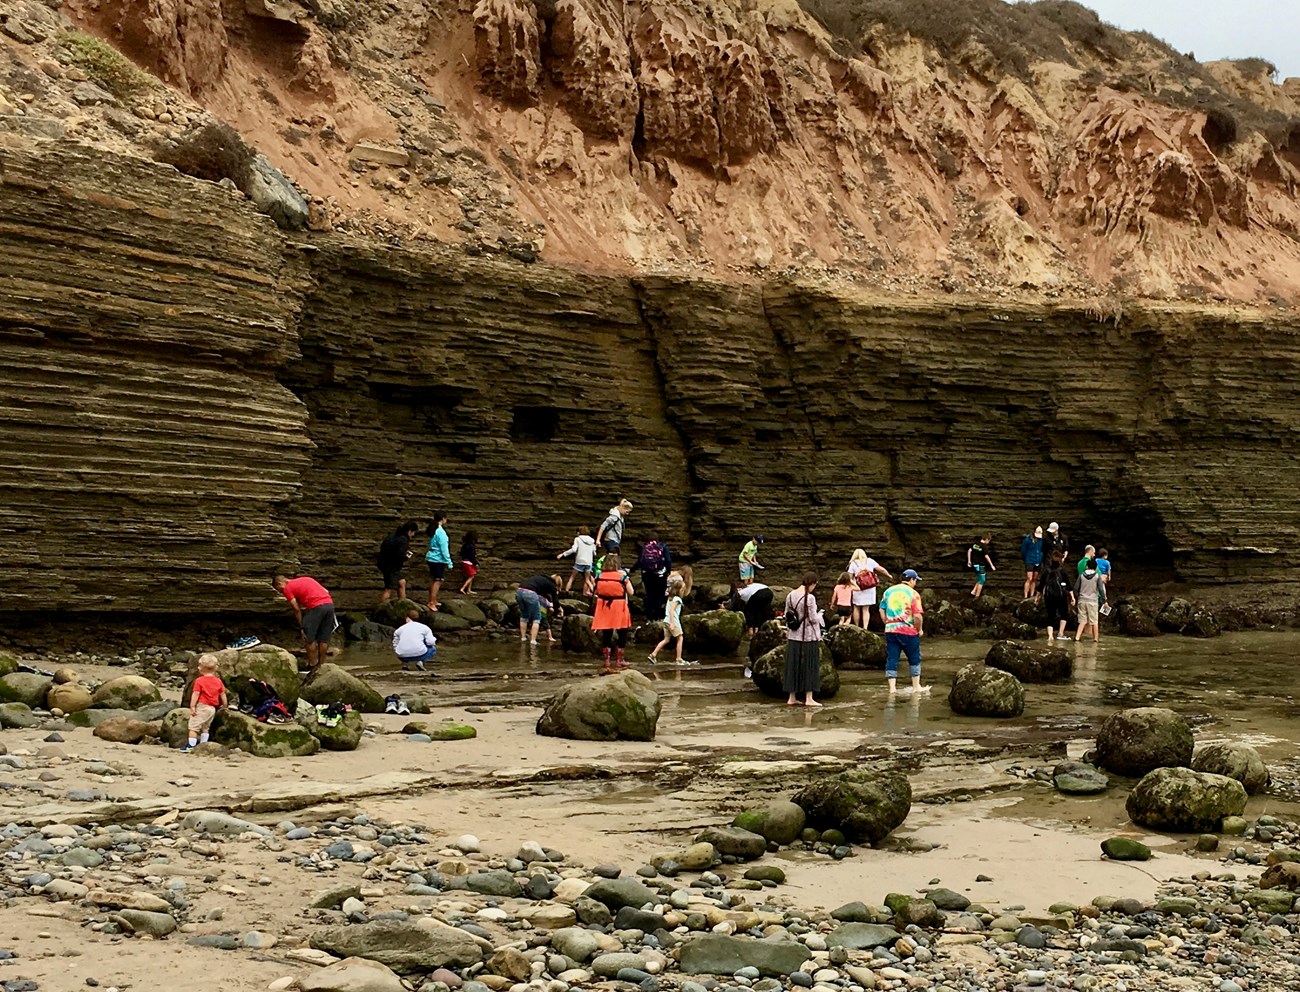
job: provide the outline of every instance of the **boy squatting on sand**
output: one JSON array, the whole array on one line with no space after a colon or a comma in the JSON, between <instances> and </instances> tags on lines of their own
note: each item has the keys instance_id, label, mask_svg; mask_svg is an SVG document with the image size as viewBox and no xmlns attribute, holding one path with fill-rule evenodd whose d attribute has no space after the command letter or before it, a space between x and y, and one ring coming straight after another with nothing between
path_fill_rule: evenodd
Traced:
<instances>
[{"instance_id":1,"label":"boy squatting on sand","mask_svg":"<svg viewBox=\"0 0 1300 992\"><path fill-rule=\"evenodd\" d=\"M188 742L180 751L189 752L199 744L208 742L211 724L218 710L228 707L228 699L224 683L216 674L218 666L216 656L205 654L198 659L197 665L199 673L191 689L190 716L188 727Z\"/></svg>"}]
</instances>

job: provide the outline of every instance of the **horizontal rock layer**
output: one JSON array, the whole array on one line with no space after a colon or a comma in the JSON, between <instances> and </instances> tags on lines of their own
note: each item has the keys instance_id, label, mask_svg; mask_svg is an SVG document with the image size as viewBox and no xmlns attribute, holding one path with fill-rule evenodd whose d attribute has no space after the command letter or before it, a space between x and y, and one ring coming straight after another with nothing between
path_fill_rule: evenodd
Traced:
<instances>
[{"instance_id":1,"label":"horizontal rock layer","mask_svg":"<svg viewBox=\"0 0 1300 992\"><path fill-rule=\"evenodd\" d=\"M1300 420L1300 344L1288 317L1223 308L1145 305L1103 322L1080 307L894 298L781 282L750 284L605 276L468 256L458 250L410 251L319 236L290 242L239 198L161 167L76 146L7 138L0 143L0 381L0 611L106 610L151 612L280 610L265 577L282 560L318 575L346 605L375 594L374 549L398 519L446 508L453 540L475 527L489 584L548 568L579 523L594 526L619 495L636 501L632 537L653 526L710 578L729 578L740 543L755 530L765 532L767 563L790 573L809 562L837 572L853 547L957 581L959 548L984 526L1007 553L1029 523L1058 519L1069 534L1109 545L1124 574L1220 583L1286 576L1300 523L1286 484Z\"/></svg>"}]
</instances>

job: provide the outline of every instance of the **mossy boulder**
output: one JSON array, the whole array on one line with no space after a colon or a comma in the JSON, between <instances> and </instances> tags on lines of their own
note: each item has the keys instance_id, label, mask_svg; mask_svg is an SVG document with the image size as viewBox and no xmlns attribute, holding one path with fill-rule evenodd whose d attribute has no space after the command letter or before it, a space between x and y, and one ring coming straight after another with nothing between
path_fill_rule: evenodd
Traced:
<instances>
[{"instance_id":1,"label":"mossy boulder","mask_svg":"<svg viewBox=\"0 0 1300 992\"><path fill-rule=\"evenodd\" d=\"M883 669L885 662L885 641L881 635L850 624L842 623L837 625L828 632L825 639L836 667L847 670Z\"/></svg>"},{"instance_id":2,"label":"mossy boulder","mask_svg":"<svg viewBox=\"0 0 1300 992\"><path fill-rule=\"evenodd\" d=\"M1009 718L1021 715L1024 710L1024 690L1019 681L1010 673L978 664L971 664L963 667L955 675L949 698L949 705L955 713L968 716Z\"/></svg>"},{"instance_id":3,"label":"mossy boulder","mask_svg":"<svg viewBox=\"0 0 1300 992\"><path fill-rule=\"evenodd\" d=\"M290 711L296 708L301 680L297 658L288 650L272 644L262 644L239 652L229 648L212 653L218 662L217 675L225 684L231 705L237 705L241 697L241 692L249 679L267 682ZM181 705L189 706L191 686L198 675L197 656L189 662Z\"/></svg>"},{"instance_id":4,"label":"mossy boulder","mask_svg":"<svg viewBox=\"0 0 1300 992\"><path fill-rule=\"evenodd\" d=\"M877 844L904 822L910 810L912 796L909 779L901 772L864 767L821 778L793 796L793 802L804 810L809 825L822 830L832 828L840 830L849 841Z\"/></svg>"},{"instance_id":5,"label":"mossy boulder","mask_svg":"<svg viewBox=\"0 0 1300 992\"><path fill-rule=\"evenodd\" d=\"M1209 611L1204 609L1195 611L1180 632L1185 636L1207 639L1220 636L1222 631L1215 615Z\"/></svg>"},{"instance_id":6,"label":"mossy boulder","mask_svg":"<svg viewBox=\"0 0 1300 992\"><path fill-rule=\"evenodd\" d=\"M21 703L32 709L45 708L48 690L54 684L50 678L32 673L15 672L0 677L0 701Z\"/></svg>"},{"instance_id":7,"label":"mossy boulder","mask_svg":"<svg viewBox=\"0 0 1300 992\"><path fill-rule=\"evenodd\" d=\"M0 651L0 677L8 675L17 672L19 662L17 657L10 652Z\"/></svg>"},{"instance_id":8,"label":"mossy boulder","mask_svg":"<svg viewBox=\"0 0 1300 992\"><path fill-rule=\"evenodd\" d=\"M0 703L0 728L9 729L28 729L37 726L37 720L30 707L21 702L12 701Z\"/></svg>"},{"instance_id":9,"label":"mossy boulder","mask_svg":"<svg viewBox=\"0 0 1300 992\"><path fill-rule=\"evenodd\" d=\"M1240 815L1245 809L1247 798L1245 788L1236 779L1180 767L1162 767L1148 773L1136 785L1126 801L1126 812L1135 824L1153 829L1180 832L1201 832L1217 830L1225 817Z\"/></svg>"},{"instance_id":10,"label":"mossy boulder","mask_svg":"<svg viewBox=\"0 0 1300 992\"><path fill-rule=\"evenodd\" d=\"M54 684L49 689L46 696L46 704L51 709L59 709L65 714L75 713L91 708L93 701L93 695L86 686L78 682L69 682L60 684Z\"/></svg>"},{"instance_id":11,"label":"mossy boulder","mask_svg":"<svg viewBox=\"0 0 1300 992\"><path fill-rule=\"evenodd\" d=\"M786 642L786 629L780 620L774 619L765 622L750 639L748 650L748 658L752 662L778 647L784 649Z\"/></svg>"},{"instance_id":12,"label":"mossy boulder","mask_svg":"<svg viewBox=\"0 0 1300 992\"><path fill-rule=\"evenodd\" d=\"M1249 796L1263 792L1269 781L1269 772L1257 750L1247 744L1221 742L1203 745L1195 749L1191 763L1193 770L1227 776L1241 782Z\"/></svg>"},{"instance_id":13,"label":"mossy boulder","mask_svg":"<svg viewBox=\"0 0 1300 992\"><path fill-rule=\"evenodd\" d=\"M186 744L188 739L188 728L189 712L187 708L179 707L164 715L160 723L160 738L172 748L179 748Z\"/></svg>"},{"instance_id":14,"label":"mossy boulder","mask_svg":"<svg viewBox=\"0 0 1300 992\"><path fill-rule=\"evenodd\" d=\"M1181 633L1190 621L1195 612L1195 607L1185 599L1175 597L1167 601L1156 614L1155 623L1160 630L1167 633Z\"/></svg>"},{"instance_id":15,"label":"mossy boulder","mask_svg":"<svg viewBox=\"0 0 1300 992\"><path fill-rule=\"evenodd\" d=\"M408 598L399 598L393 597L378 604L368 611L368 616L371 621L394 628L401 626L406 620L411 611L418 613L421 622L427 623L434 614L426 606Z\"/></svg>"},{"instance_id":16,"label":"mossy boulder","mask_svg":"<svg viewBox=\"0 0 1300 992\"><path fill-rule=\"evenodd\" d=\"M497 598L488 598L479 602L479 607L491 624L504 624L513 600L508 602Z\"/></svg>"},{"instance_id":17,"label":"mossy boulder","mask_svg":"<svg viewBox=\"0 0 1300 992\"><path fill-rule=\"evenodd\" d=\"M299 690L299 697L314 705L338 702L351 706L353 710L363 713L382 713L385 707L383 695L367 683L335 664L326 662L319 665L315 676Z\"/></svg>"},{"instance_id":18,"label":"mossy boulder","mask_svg":"<svg viewBox=\"0 0 1300 992\"><path fill-rule=\"evenodd\" d=\"M1168 709L1155 706L1122 710L1109 716L1100 729L1097 739L1097 761L1100 766L1119 775L1139 777L1156 768L1189 765L1193 756L1194 740L1191 728L1180 715Z\"/></svg>"},{"instance_id":19,"label":"mossy boulder","mask_svg":"<svg viewBox=\"0 0 1300 992\"><path fill-rule=\"evenodd\" d=\"M461 632L471 629L472 625L471 621L446 611L441 610L432 614L427 623L436 634L452 634Z\"/></svg>"},{"instance_id":20,"label":"mossy boulder","mask_svg":"<svg viewBox=\"0 0 1300 992\"><path fill-rule=\"evenodd\" d=\"M1124 602L1115 607L1113 617L1115 626L1122 635L1133 637L1157 637L1161 632L1155 621L1143 609L1132 603Z\"/></svg>"},{"instance_id":21,"label":"mossy boulder","mask_svg":"<svg viewBox=\"0 0 1300 992\"><path fill-rule=\"evenodd\" d=\"M471 626L482 626L486 623L488 618L482 609L475 603L469 600L454 599L443 601L439 612L456 617L467 622Z\"/></svg>"},{"instance_id":22,"label":"mossy boulder","mask_svg":"<svg viewBox=\"0 0 1300 992\"><path fill-rule=\"evenodd\" d=\"M211 735L212 740L227 747L243 750L257 757L300 757L317 753L322 746L309 730L295 722L282 724L262 723L247 714L228 709L219 712L214 720Z\"/></svg>"},{"instance_id":23,"label":"mossy boulder","mask_svg":"<svg viewBox=\"0 0 1300 992\"><path fill-rule=\"evenodd\" d=\"M402 734L425 734L435 741L451 741L473 739L478 735L475 726L448 720L438 722L424 721L411 721L402 728Z\"/></svg>"},{"instance_id":24,"label":"mossy boulder","mask_svg":"<svg viewBox=\"0 0 1300 992\"><path fill-rule=\"evenodd\" d=\"M788 695L783 688L787 649L784 643L751 663L752 680L757 688L770 698L784 698ZM840 675L834 665L830 650L823 640L820 647L820 688L814 695L820 699L834 698L840 687Z\"/></svg>"},{"instance_id":25,"label":"mossy boulder","mask_svg":"<svg viewBox=\"0 0 1300 992\"><path fill-rule=\"evenodd\" d=\"M601 650L601 636L591 630L592 617L586 614L577 614L571 613L565 615L561 628L561 644L564 650L586 654L599 654Z\"/></svg>"},{"instance_id":26,"label":"mossy boulder","mask_svg":"<svg viewBox=\"0 0 1300 992\"><path fill-rule=\"evenodd\" d=\"M352 751L357 749L363 736L364 720L361 714L355 711L346 712L335 727L326 726L313 719L304 718L300 723L317 739L324 750L333 751Z\"/></svg>"},{"instance_id":27,"label":"mossy boulder","mask_svg":"<svg viewBox=\"0 0 1300 992\"><path fill-rule=\"evenodd\" d=\"M730 610L713 610L707 612L683 616L682 623L686 651L693 656L731 656L735 654L746 633L744 615Z\"/></svg>"},{"instance_id":28,"label":"mossy boulder","mask_svg":"<svg viewBox=\"0 0 1300 992\"><path fill-rule=\"evenodd\" d=\"M926 635L948 635L960 633L975 622L976 618L973 612L948 601L940 600L931 607L927 606L925 620Z\"/></svg>"},{"instance_id":29,"label":"mossy boulder","mask_svg":"<svg viewBox=\"0 0 1300 992\"><path fill-rule=\"evenodd\" d=\"M762 836L765 840L782 845L790 844L799 837L806 824L806 814L802 807L791 801L777 801L762 809L748 810L741 813L734 819L732 825Z\"/></svg>"},{"instance_id":30,"label":"mossy boulder","mask_svg":"<svg viewBox=\"0 0 1300 992\"><path fill-rule=\"evenodd\" d=\"M111 680L99 686L92 695L92 707L99 709L113 709L136 710L144 706L161 700L161 695L156 685L149 680L140 676L126 675Z\"/></svg>"},{"instance_id":31,"label":"mossy boulder","mask_svg":"<svg viewBox=\"0 0 1300 992\"><path fill-rule=\"evenodd\" d=\"M536 726L537 735L580 740L612 741L617 740L648 741L654 739L662 704L650 680L636 671L628 670L612 676L594 678L565 688L549 700Z\"/></svg>"},{"instance_id":32,"label":"mossy boulder","mask_svg":"<svg viewBox=\"0 0 1300 992\"><path fill-rule=\"evenodd\" d=\"M1072 657L1064 649L1041 647L1015 640L1001 640L992 645L984 660L985 665L1011 674L1020 682L1036 684L1068 682L1073 673Z\"/></svg>"},{"instance_id":33,"label":"mossy boulder","mask_svg":"<svg viewBox=\"0 0 1300 992\"><path fill-rule=\"evenodd\" d=\"M1103 854L1112 860L1127 861L1145 861L1150 860L1152 853L1148 846L1135 839L1127 837L1112 837L1102 842L1101 847Z\"/></svg>"}]
</instances>

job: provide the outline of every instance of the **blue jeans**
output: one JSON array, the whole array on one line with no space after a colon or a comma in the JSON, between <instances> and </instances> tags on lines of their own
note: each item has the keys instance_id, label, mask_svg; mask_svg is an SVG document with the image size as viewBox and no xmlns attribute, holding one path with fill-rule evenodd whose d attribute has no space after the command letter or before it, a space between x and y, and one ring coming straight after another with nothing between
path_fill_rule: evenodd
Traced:
<instances>
[{"instance_id":1,"label":"blue jeans","mask_svg":"<svg viewBox=\"0 0 1300 992\"><path fill-rule=\"evenodd\" d=\"M516 601L520 611L521 620L525 623L539 623L542 618L542 610L539 596L535 591L521 588L516 591Z\"/></svg>"},{"instance_id":2,"label":"blue jeans","mask_svg":"<svg viewBox=\"0 0 1300 992\"><path fill-rule=\"evenodd\" d=\"M897 677L901 652L907 656L909 662L910 676L919 677L921 670L920 636L894 633L886 633L886 677L892 679Z\"/></svg>"},{"instance_id":3,"label":"blue jeans","mask_svg":"<svg viewBox=\"0 0 1300 992\"><path fill-rule=\"evenodd\" d=\"M399 656L399 660L403 666L412 663L422 663L430 661L436 656L437 652L436 647L429 647L422 656L406 657Z\"/></svg>"}]
</instances>

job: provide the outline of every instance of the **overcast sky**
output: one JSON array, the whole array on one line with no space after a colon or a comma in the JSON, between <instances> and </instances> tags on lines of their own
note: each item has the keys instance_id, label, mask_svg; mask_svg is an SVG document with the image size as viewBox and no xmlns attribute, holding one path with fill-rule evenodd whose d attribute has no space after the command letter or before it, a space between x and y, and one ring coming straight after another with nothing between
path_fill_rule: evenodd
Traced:
<instances>
[{"instance_id":1,"label":"overcast sky","mask_svg":"<svg viewBox=\"0 0 1300 992\"><path fill-rule=\"evenodd\" d=\"M1261 57L1278 66L1280 79L1290 76L1300 76L1300 4L1295 0L1080 0L1084 5L1096 11L1102 20L1127 30L1146 30L1183 52L1191 52L1202 62L1225 58Z\"/></svg>"}]
</instances>

